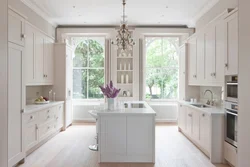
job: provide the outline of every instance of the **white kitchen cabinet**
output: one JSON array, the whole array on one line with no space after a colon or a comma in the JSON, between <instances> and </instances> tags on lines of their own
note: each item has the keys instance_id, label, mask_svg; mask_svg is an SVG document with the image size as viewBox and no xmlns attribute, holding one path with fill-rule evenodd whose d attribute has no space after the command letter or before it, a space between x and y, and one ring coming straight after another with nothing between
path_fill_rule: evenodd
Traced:
<instances>
[{"instance_id":1,"label":"white kitchen cabinet","mask_svg":"<svg viewBox=\"0 0 250 167\"><path fill-rule=\"evenodd\" d=\"M11 42L21 46L24 46L25 44L25 18L24 18L15 12L10 9L9 8L8 15L8 38L9 42Z\"/></svg>"},{"instance_id":2,"label":"white kitchen cabinet","mask_svg":"<svg viewBox=\"0 0 250 167\"><path fill-rule=\"evenodd\" d=\"M211 84L214 79L214 78L216 75L216 53L215 46L216 48L215 35L215 27L212 23L212 25L208 26L205 31L204 33L205 41L204 39L205 47L205 66L203 68L205 67L205 82L209 84L210 82Z\"/></svg>"},{"instance_id":3,"label":"white kitchen cabinet","mask_svg":"<svg viewBox=\"0 0 250 167\"><path fill-rule=\"evenodd\" d=\"M196 45L197 49L197 59L196 66L197 70L196 75L196 80L195 85L200 85L204 83L205 73L205 68L204 70L205 65L205 61L204 48L204 42L205 38L203 33L199 33L201 34L197 34L197 41Z\"/></svg>"},{"instance_id":4,"label":"white kitchen cabinet","mask_svg":"<svg viewBox=\"0 0 250 167\"><path fill-rule=\"evenodd\" d=\"M186 107L181 104L179 104L179 108L178 123L179 128L181 131L185 131L186 133L187 129L187 121L186 123L187 118L187 114Z\"/></svg>"},{"instance_id":5,"label":"white kitchen cabinet","mask_svg":"<svg viewBox=\"0 0 250 167\"><path fill-rule=\"evenodd\" d=\"M237 75L238 73L238 34L238 13L237 11L233 13L225 19L226 29L226 45L227 43L225 50L226 50L225 59L225 75Z\"/></svg>"},{"instance_id":6,"label":"white kitchen cabinet","mask_svg":"<svg viewBox=\"0 0 250 167\"><path fill-rule=\"evenodd\" d=\"M193 37L189 39L188 44L188 81L189 85L195 85L197 82L197 40L196 36L193 36Z\"/></svg>"},{"instance_id":7,"label":"white kitchen cabinet","mask_svg":"<svg viewBox=\"0 0 250 167\"><path fill-rule=\"evenodd\" d=\"M193 120L192 116L193 118L193 113L191 108L186 108L187 114L186 112L187 116L186 121L187 126L186 124L187 128L186 133L190 136L192 136L193 130Z\"/></svg>"},{"instance_id":8,"label":"white kitchen cabinet","mask_svg":"<svg viewBox=\"0 0 250 167\"><path fill-rule=\"evenodd\" d=\"M50 38L46 37L45 36L44 49L44 64L43 68L44 74L44 82L47 84L53 85L54 75L54 40Z\"/></svg>"},{"instance_id":9,"label":"white kitchen cabinet","mask_svg":"<svg viewBox=\"0 0 250 167\"><path fill-rule=\"evenodd\" d=\"M33 85L53 85L54 79L54 39L50 38L41 32L35 27L32 25L28 23L26 23L26 27L25 32L26 36L25 45L25 51L26 55L25 59L26 65L26 85L32 86Z\"/></svg>"},{"instance_id":10,"label":"white kitchen cabinet","mask_svg":"<svg viewBox=\"0 0 250 167\"><path fill-rule=\"evenodd\" d=\"M201 113L200 116L200 143L203 148L208 152L210 152L209 148L210 148L211 137L210 132L210 121L211 123L210 117L209 115L205 113Z\"/></svg>"},{"instance_id":11,"label":"white kitchen cabinet","mask_svg":"<svg viewBox=\"0 0 250 167\"><path fill-rule=\"evenodd\" d=\"M195 141L199 143L200 139L200 115L199 111L195 110L193 110L192 113L192 127L193 131L192 132L192 136Z\"/></svg>"},{"instance_id":12,"label":"white kitchen cabinet","mask_svg":"<svg viewBox=\"0 0 250 167\"><path fill-rule=\"evenodd\" d=\"M26 83L27 85L31 85L36 82L35 79L36 79L35 74L35 40L35 35L36 31L30 24L26 24L25 29L26 38L25 39L25 73Z\"/></svg>"},{"instance_id":13,"label":"white kitchen cabinet","mask_svg":"<svg viewBox=\"0 0 250 167\"><path fill-rule=\"evenodd\" d=\"M73 52L71 47L64 43L60 43L62 44L56 44L54 45L55 57L55 73L53 89L56 93L57 100L61 100L66 101L65 104L65 117L64 115L65 120L64 120L66 123L64 128L66 128L71 124L72 124L73 115L72 110L72 85L73 71L72 64L73 62L72 57Z\"/></svg>"},{"instance_id":14,"label":"white kitchen cabinet","mask_svg":"<svg viewBox=\"0 0 250 167\"><path fill-rule=\"evenodd\" d=\"M225 152L224 156L225 158L231 165L236 166L237 166L237 155L238 157L237 152L237 148L226 142L224 142L224 154Z\"/></svg>"},{"instance_id":15,"label":"white kitchen cabinet","mask_svg":"<svg viewBox=\"0 0 250 167\"><path fill-rule=\"evenodd\" d=\"M180 52L179 59L179 99L181 100L185 100L185 96L186 96L185 94L186 88L185 88L187 83L186 82L186 62L187 44L185 44L179 48L179 54Z\"/></svg>"},{"instance_id":16,"label":"white kitchen cabinet","mask_svg":"<svg viewBox=\"0 0 250 167\"><path fill-rule=\"evenodd\" d=\"M24 158L23 146L22 133L23 133L22 128L22 113L24 106L24 101L25 97L24 92L24 84L23 80L24 68L24 48L18 45L9 42L8 47L9 45L8 56L8 157L9 167L11 167Z\"/></svg>"}]
</instances>

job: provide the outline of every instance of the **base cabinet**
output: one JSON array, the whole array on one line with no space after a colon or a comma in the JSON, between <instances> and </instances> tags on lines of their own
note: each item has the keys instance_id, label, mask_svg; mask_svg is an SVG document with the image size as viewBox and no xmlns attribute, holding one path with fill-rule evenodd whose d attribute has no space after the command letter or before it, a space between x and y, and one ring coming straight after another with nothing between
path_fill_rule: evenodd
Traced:
<instances>
[{"instance_id":1,"label":"base cabinet","mask_svg":"<svg viewBox=\"0 0 250 167\"><path fill-rule=\"evenodd\" d=\"M237 148L233 146L226 142L224 142L224 151L225 155L224 153L225 158L231 165L236 166L237 162Z\"/></svg>"},{"instance_id":2,"label":"base cabinet","mask_svg":"<svg viewBox=\"0 0 250 167\"><path fill-rule=\"evenodd\" d=\"M222 114L217 114L215 115L209 114L193 107L189 105L181 104L180 102L179 107L179 118L178 125L179 131L180 131L186 136L200 149L209 157L212 163L223 163L224 158L223 157L223 153L224 131L224 115Z\"/></svg>"},{"instance_id":3,"label":"base cabinet","mask_svg":"<svg viewBox=\"0 0 250 167\"><path fill-rule=\"evenodd\" d=\"M62 128L63 128L63 112L64 114L63 105L65 104L60 104L55 106L29 114L23 113L23 118L22 116L23 121L24 133L23 137L24 139L24 146L26 154L29 150L30 150L36 146L41 142L45 140L49 137L54 134Z\"/></svg>"}]
</instances>

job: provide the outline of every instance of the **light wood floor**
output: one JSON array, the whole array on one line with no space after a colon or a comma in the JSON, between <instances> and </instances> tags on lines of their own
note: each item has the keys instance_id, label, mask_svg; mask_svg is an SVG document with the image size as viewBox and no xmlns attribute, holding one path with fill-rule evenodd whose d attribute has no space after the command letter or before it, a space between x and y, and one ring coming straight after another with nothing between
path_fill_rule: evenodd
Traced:
<instances>
[{"instance_id":1,"label":"light wood floor","mask_svg":"<svg viewBox=\"0 0 250 167\"><path fill-rule=\"evenodd\" d=\"M75 125L67 129L67 131L60 133L27 157L25 164L18 166L21 167L216 167L229 167L226 165L214 165L210 163L208 158L202 153L188 140L177 130L177 126L173 125L169 125L163 124L156 126L156 163L154 164L109 164L98 164L97 159L97 153L93 152L88 149L88 145L95 143L95 125L91 124L86 124L84 125Z\"/></svg>"}]
</instances>

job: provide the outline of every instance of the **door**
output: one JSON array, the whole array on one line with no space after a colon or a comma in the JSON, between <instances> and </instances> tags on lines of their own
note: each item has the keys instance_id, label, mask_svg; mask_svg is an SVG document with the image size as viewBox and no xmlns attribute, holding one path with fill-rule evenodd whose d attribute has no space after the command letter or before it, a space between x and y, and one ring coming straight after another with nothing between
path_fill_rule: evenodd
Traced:
<instances>
[{"instance_id":1,"label":"door","mask_svg":"<svg viewBox=\"0 0 250 167\"><path fill-rule=\"evenodd\" d=\"M198 84L196 85L200 85L204 83L205 75L205 63L204 46L205 43L204 42L205 38L204 33L201 33L197 35L197 65L196 63L197 67L197 82Z\"/></svg>"},{"instance_id":2,"label":"door","mask_svg":"<svg viewBox=\"0 0 250 167\"><path fill-rule=\"evenodd\" d=\"M35 58L35 30L31 25L27 24L26 25L25 32L26 36L25 43L25 71L26 85L31 85L35 83L36 82L35 73L35 63L36 59Z\"/></svg>"},{"instance_id":3,"label":"door","mask_svg":"<svg viewBox=\"0 0 250 167\"><path fill-rule=\"evenodd\" d=\"M216 66L215 68L216 60L216 53L215 48L216 44L215 39L215 27L213 24L206 29L204 36L205 36L205 70L205 79L207 84L210 83L212 83L214 79L216 76Z\"/></svg>"},{"instance_id":4,"label":"door","mask_svg":"<svg viewBox=\"0 0 250 167\"><path fill-rule=\"evenodd\" d=\"M188 76L189 85L195 85L197 81L197 44L196 46L197 42L197 41L196 37L194 37L190 39L188 43L189 46L188 47L188 74L189 78Z\"/></svg>"},{"instance_id":5,"label":"door","mask_svg":"<svg viewBox=\"0 0 250 167\"><path fill-rule=\"evenodd\" d=\"M186 97L185 93L186 89L185 91L186 81L186 56L187 46L186 44L181 47L180 48L179 65L179 99L181 100L185 100L185 95Z\"/></svg>"},{"instance_id":6,"label":"door","mask_svg":"<svg viewBox=\"0 0 250 167\"><path fill-rule=\"evenodd\" d=\"M24 157L23 149L22 130L22 113L24 105L24 101L23 99L25 98L24 94L23 71L24 49L23 47L10 43L9 42L8 59L8 154L9 166L12 166L19 161Z\"/></svg>"},{"instance_id":7,"label":"door","mask_svg":"<svg viewBox=\"0 0 250 167\"><path fill-rule=\"evenodd\" d=\"M44 83L44 81L45 75L43 70L44 68L44 41L45 43L44 39L44 35L41 33L37 31L35 41L35 72L36 82L40 84Z\"/></svg>"},{"instance_id":8,"label":"door","mask_svg":"<svg viewBox=\"0 0 250 167\"><path fill-rule=\"evenodd\" d=\"M226 27L226 42L227 40L225 63L225 74L228 75L237 75L238 73L238 12L235 12L235 13L231 15L227 18L225 19Z\"/></svg>"},{"instance_id":9,"label":"door","mask_svg":"<svg viewBox=\"0 0 250 167\"><path fill-rule=\"evenodd\" d=\"M200 143L203 148L207 151L210 152L210 143L211 139L210 130L210 117L209 115L205 113L201 113L200 118Z\"/></svg>"},{"instance_id":10,"label":"door","mask_svg":"<svg viewBox=\"0 0 250 167\"><path fill-rule=\"evenodd\" d=\"M178 124L179 128L183 131L186 132L187 130L186 118L187 114L186 107L181 104L179 104L179 111Z\"/></svg>"},{"instance_id":11,"label":"door","mask_svg":"<svg viewBox=\"0 0 250 167\"><path fill-rule=\"evenodd\" d=\"M53 43L54 43L53 39L51 39L47 37L45 38L44 49L44 78L46 85L53 85L54 69L54 47Z\"/></svg>"},{"instance_id":12,"label":"door","mask_svg":"<svg viewBox=\"0 0 250 167\"><path fill-rule=\"evenodd\" d=\"M8 15L8 38L10 42L17 44L17 45L24 46L25 42L25 37L24 33L25 31L24 26L25 28L25 22L24 18L19 15L13 11L11 10L9 10Z\"/></svg>"}]
</instances>

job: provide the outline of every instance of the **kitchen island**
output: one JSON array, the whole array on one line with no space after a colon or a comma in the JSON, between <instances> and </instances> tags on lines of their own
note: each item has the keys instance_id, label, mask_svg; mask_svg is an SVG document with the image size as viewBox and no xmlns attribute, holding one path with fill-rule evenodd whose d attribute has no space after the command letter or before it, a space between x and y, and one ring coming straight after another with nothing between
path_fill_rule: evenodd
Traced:
<instances>
[{"instance_id":1,"label":"kitchen island","mask_svg":"<svg viewBox=\"0 0 250 167\"><path fill-rule=\"evenodd\" d=\"M124 102L126 108L112 111L103 109L93 111L89 112L97 119L98 148L98 155L100 163L105 162L130 162L151 163L155 163L155 117L156 113L146 102L139 101L135 102Z\"/></svg>"}]
</instances>

